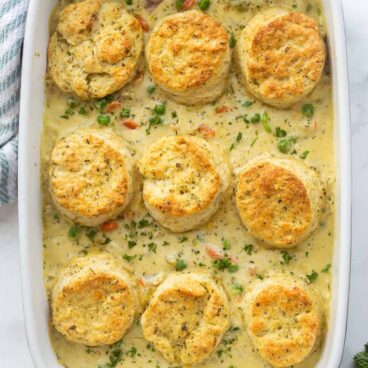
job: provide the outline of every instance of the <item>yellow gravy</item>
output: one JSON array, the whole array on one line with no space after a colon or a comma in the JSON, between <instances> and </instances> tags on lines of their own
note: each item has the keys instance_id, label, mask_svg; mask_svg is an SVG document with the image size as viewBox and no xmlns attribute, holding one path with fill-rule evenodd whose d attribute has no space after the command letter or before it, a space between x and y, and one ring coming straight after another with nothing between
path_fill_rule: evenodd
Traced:
<instances>
[{"instance_id":1,"label":"yellow gravy","mask_svg":"<svg viewBox=\"0 0 368 368\"><path fill-rule=\"evenodd\" d=\"M43 209L44 233L44 283L49 297L61 269L71 257L86 254L97 247L113 253L124 260L136 278L163 273L176 272L172 259L180 258L186 265L186 270L206 270L222 283L231 301L232 307L231 327L214 353L198 367L253 368L268 367L254 349L243 326L239 305L245 290L253 281L273 273L294 274L309 279L325 300L327 322L331 288L331 265L334 237L334 172L333 121L330 73L327 65L321 81L312 94L289 110L279 110L262 104L246 93L240 84L233 65L228 90L216 103L195 107L188 107L172 102L157 89L148 91L154 85L146 69L143 56L139 74L131 84L113 96L130 112L130 117L141 126L133 131L121 124L120 110L111 115L111 124L100 129L111 129L124 138L137 161L151 143L163 136L177 134L204 134L197 128L204 124L215 131L215 137L210 138L212 144L217 144L227 154L234 170L250 159L265 152L299 158L318 170L326 184L328 204L321 225L313 235L297 247L286 252L266 249L247 233L240 221L232 195L209 223L195 230L181 234L174 234L156 225L143 205L141 179L136 180L134 201L117 221L119 226L115 231L104 233L98 228L91 229L77 226L58 214L52 203L48 190L47 173L50 153L56 138L82 126L99 126L97 122L98 111L93 103L78 102L78 107L68 107L68 96L60 91L46 78L46 101L41 153L44 202ZM157 368L175 367L164 360L143 337L138 320L123 340L112 346L91 348L69 342L50 325L50 335L57 357L63 366L71 368L108 368L112 367ZM324 15L319 0L212 0L208 13L218 19L236 39L239 31L263 7L278 6L305 13L317 20L325 37ZM239 270L233 273L216 270L204 249L204 242L229 247L228 253L239 260ZM173 0L164 0L151 14L144 9L144 0L133 0L133 4L127 8L140 15L153 27L157 20L176 11ZM166 102L166 110L162 124L149 127L155 105ZM277 145L281 138L276 136L276 127L285 130L291 143L289 153L281 153ZM273 134L267 133L261 123L249 122L255 114L268 113ZM323 348L323 342L314 354L297 367L311 368L316 364ZM306 118L301 111L303 105L308 103L314 106L314 118ZM141 302L146 303L154 288L141 289Z\"/></svg>"}]
</instances>

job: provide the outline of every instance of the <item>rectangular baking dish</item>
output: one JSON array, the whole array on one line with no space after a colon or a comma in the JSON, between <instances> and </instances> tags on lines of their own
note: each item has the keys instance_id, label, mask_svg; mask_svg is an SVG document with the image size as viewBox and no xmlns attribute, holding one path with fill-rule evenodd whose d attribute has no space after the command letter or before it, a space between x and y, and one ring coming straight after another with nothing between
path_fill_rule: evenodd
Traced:
<instances>
[{"instance_id":1,"label":"rectangular baking dish","mask_svg":"<svg viewBox=\"0 0 368 368\"><path fill-rule=\"evenodd\" d=\"M24 312L28 342L34 364L38 368L60 368L50 342L48 331L49 309L43 282L43 256L42 233L42 202L40 176L40 144L43 121L44 98L44 77L46 69L46 56L48 40L48 18L57 0L30 0L24 43L20 117L19 146L19 222ZM349 101L346 50L342 5L340 0L323 0L329 35L328 40L330 60L333 76L333 90L335 125L336 199L335 239L333 267L333 289L328 330L322 356L316 368L336 368L340 365L345 338L348 303L350 267L351 231L351 158Z\"/></svg>"}]
</instances>

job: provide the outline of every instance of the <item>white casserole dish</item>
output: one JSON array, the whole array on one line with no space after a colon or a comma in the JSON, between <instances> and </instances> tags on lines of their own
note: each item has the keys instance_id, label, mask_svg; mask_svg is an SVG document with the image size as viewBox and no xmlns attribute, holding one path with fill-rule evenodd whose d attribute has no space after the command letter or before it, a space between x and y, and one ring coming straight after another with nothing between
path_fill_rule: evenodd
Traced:
<instances>
[{"instance_id":1,"label":"white casserole dish","mask_svg":"<svg viewBox=\"0 0 368 368\"><path fill-rule=\"evenodd\" d=\"M24 44L19 143L19 212L20 246L22 269L22 280L24 311L29 346L34 363L37 368L50 368L59 367L50 342L48 330L49 309L43 282L43 254L42 237L40 165L40 144L43 121L44 101L44 76L46 68L46 57L48 38L48 18L57 0L30 0ZM351 213L351 169L349 101L346 52L342 6L340 0L323 0L328 25L330 60L333 76L333 88L335 123L336 199L336 224L333 269L333 294L331 304L329 324L322 357L316 368L337 368L341 360L345 338L348 302L350 265Z\"/></svg>"}]
</instances>

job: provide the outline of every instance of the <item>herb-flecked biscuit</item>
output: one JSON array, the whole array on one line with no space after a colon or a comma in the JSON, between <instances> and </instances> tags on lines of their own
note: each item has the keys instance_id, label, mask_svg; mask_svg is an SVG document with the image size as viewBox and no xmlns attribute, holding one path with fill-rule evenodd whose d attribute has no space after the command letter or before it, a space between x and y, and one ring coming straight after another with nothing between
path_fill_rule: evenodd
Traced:
<instances>
[{"instance_id":1,"label":"herb-flecked biscuit","mask_svg":"<svg viewBox=\"0 0 368 368\"><path fill-rule=\"evenodd\" d=\"M281 248L288 248L293 247L308 237L317 227L320 221L324 203L324 193L320 177L316 172L295 159L270 157L263 155L249 162L239 170L236 181L236 204L243 223L249 232L255 237L271 246Z\"/></svg>"},{"instance_id":2,"label":"herb-flecked biscuit","mask_svg":"<svg viewBox=\"0 0 368 368\"><path fill-rule=\"evenodd\" d=\"M207 103L213 101L223 93L227 83L231 57L227 32L219 22L200 11L193 10L168 16L159 21L152 33L146 48L146 53L149 69L155 82L177 102L189 105Z\"/></svg>"},{"instance_id":3,"label":"herb-flecked biscuit","mask_svg":"<svg viewBox=\"0 0 368 368\"><path fill-rule=\"evenodd\" d=\"M51 195L56 206L64 215L77 222L87 226L96 226L119 215L124 208L128 205L133 193L133 164L131 155L122 138L103 129L81 129L57 140L51 154L49 173L49 184Z\"/></svg>"},{"instance_id":4,"label":"herb-flecked biscuit","mask_svg":"<svg viewBox=\"0 0 368 368\"><path fill-rule=\"evenodd\" d=\"M258 14L250 21L242 32L237 44L236 54L243 82L250 93L263 102L281 108L286 108L301 100L311 92L319 81L323 71L326 55L325 44L319 32L317 23L311 18L301 13L288 11L277 8L273 8Z\"/></svg>"},{"instance_id":5,"label":"herb-flecked biscuit","mask_svg":"<svg viewBox=\"0 0 368 368\"><path fill-rule=\"evenodd\" d=\"M56 329L70 341L91 346L111 344L121 339L133 323L137 308L133 282L120 261L108 253L93 253L87 256L73 258L62 272L52 291L51 307L52 311L52 322Z\"/></svg>"},{"instance_id":6,"label":"herb-flecked biscuit","mask_svg":"<svg viewBox=\"0 0 368 368\"><path fill-rule=\"evenodd\" d=\"M310 356L319 344L323 322L323 310L321 304L321 298L314 289L303 281L293 277L281 275L275 275L259 282L246 292L243 308L244 314L244 319L248 333L259 354L274 367L289 367L301 362Z\"/></svg>"},{"instance_id":7,"label":"herb-flecked biscuit","mask_svg":"<svg viewBox=\"0 0 368 368\"><path fill-rule=\"evenodd\" d=\"M59 88L65 92L73 92L81 98L87 100L94 98L101 98L118 90L131 81L135 74L140 54L143 48L143 33L139 21L125 10L122 5L114 1L109 2L98 0L85 0L80 2L69 4L60 11L57 28L50 38L48 53L48 69L50 75Z\"/></svg>"},{"instance_id":8,"label":"herb-flecked biscuit","mask_svg":"<svg viewBox=\"0 0 368 368\"><path fill-rule=\"evenodd\" d=\"M187 136L170 136L161 138L150 146L140 162L139 169L144 178L143 196L145 204L152 216L163 226L175 232L188 231L208 221L217 210L229 186L230 178L230 172L229 167L221 152L217 150L202 138Z\"/></svg>"},{"instance_id":9,"label":"herb-flecked biscuit","mask_svg":"<svg viewBox=\"0 0 368 368\"><path fill-rule=\"evenodd\" d=\"M160 352L169 362L188 365L199 363L209 356L220 342L229 325L230 310L228 300L223 288L217 285L212 279L205 275L191 273L193 274L172 274L160 285L151 298L149 305L142 317L141 322L144 337L155 346L156 350Z\"/></svg>"}]
</instances>

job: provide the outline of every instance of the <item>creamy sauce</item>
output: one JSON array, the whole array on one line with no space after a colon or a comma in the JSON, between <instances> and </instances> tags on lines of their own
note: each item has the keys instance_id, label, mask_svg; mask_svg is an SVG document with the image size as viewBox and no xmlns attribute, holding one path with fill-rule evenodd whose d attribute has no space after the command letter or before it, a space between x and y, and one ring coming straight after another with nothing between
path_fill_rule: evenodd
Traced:
<instances>
[{"instance_id":1,"label":"creamy sauce","mask_svg":"<svg viewBox=\"0 0 368 368\"><path fill-rule=\"evenodd\" d=\"M309 151L305 160L308 165L317 168L326 184L328 203L324 217L318 230L308 239L285 255L282 251L266 249L247 233L239 220L233 194L209 223L185 234L173 234L157 225L148 214L143 204L141 179L137 176L134 201L118 220L119 228L111 232L104 234L96 227L94 237L88 228L80 227L80 234L75 238L69 237L69 229L75 225L57 213L53 205L48 191L47 172L50 153L56 138L79 127L88 126L99 127L96 119L98 112L92 103L83 103L73 109L74 115L67 111L68 119L62 118L68 108L66 96L47 80L46 87L47 100L45 110L42 152L42 167L44 202L44 283L49 296L61 269L71 257L85 254L97 247L111 252L124 259L136 278L161 272L167 273L175 272L175 266L166 260L181 258L187 263L187 270L207 270L222 283L231 301L232 309L231 328L215 352L198 367L255 368L269 367L256 353L243 326L239 305L244 293L239 290L239 284L245 289L257 279L275 273L295 274L305 277L314 271L319 274L313 284L325 300L327 321L332 282L330 271L322 272L332 262L334 221L334 170L333 123L331 88L331 80L327 67L320 83L310 96L289 110L280 110L263 105L245 92L239 83L233 66L227 92L215 103L204 106L188 107L176 104L156 89L151 95L146 89L153 84L142 58L140 77L115 95L124 108L130 109L133 118L141 127L132 131L122 125L118 110L109 126L100 129L111 129L125 138L137 161L150 143L163 136L177 134L201 134L195 131L203 123L215 130L216 136L209 141L219 146L229 158L234 170L250 159L265 152L281 155L276 145L280 138L266 132L261 123L245 123L244 116L249 119L256 113L268 112L273 133L278 126L287 132L287 138L297 138L291 151L293 157L298 157ZM90 348L69 342L50 325L50 336L60 364L70 368L107 368L113 351L122 351L122 360L115 367L175 367L165 361L143 337L138 320L120 344L109 347ZM302 0L256 1L234 0L233 3L250 3L258 5L228 8L226 1L212 0L208 13L218 19L236 38L239 31L255 13L264 7L275 5L306 13L317 20L324 35L325 27L319 1ZM229 255L238 257L240 268L236 273L216 270L204 249L204 241L222 247L225 239L230 245ZM152 14L145 11L141 0L133 0L132 11L139 14L153 26L157 19L176 11L171 0L165 0ZM153 113L154 105L166 102L165 124L149 128L148 122ZM315 353L298 367L314 367L321 354L322 346ZM314 105L314 116L310 120L302 115L301 108L306 102ZM153 290L142 290L140 292L143 304L147 302ZM226 106L228 111L221 113L216 112L216 108ZM78 112L82 105L88 114L82 116ZM285 261L290 256L289 262Z\"/></svg>"}]
</instances>

